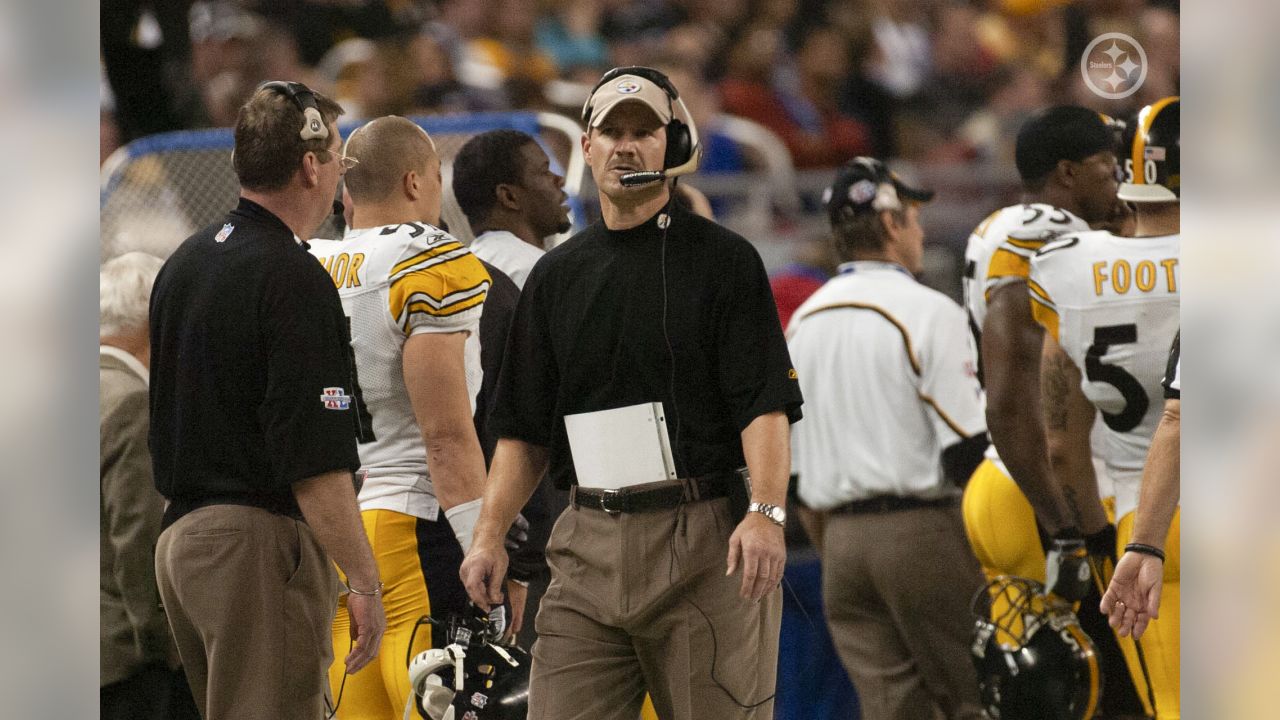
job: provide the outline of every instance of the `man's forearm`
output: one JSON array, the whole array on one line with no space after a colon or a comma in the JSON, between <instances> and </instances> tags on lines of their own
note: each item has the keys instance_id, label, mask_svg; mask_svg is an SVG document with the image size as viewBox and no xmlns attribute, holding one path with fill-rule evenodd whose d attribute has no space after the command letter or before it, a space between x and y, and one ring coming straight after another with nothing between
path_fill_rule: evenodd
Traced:
<instances>
[{"instance_id":1,"label":"man's forearm","mask_svg":"<svg viewBox=\"0 0 1280 720\"><path fill-rule=\"evenodd\" d=\"M501 543L516 516L528 501L547 469L549 453L545 447L509 438L502 438L497 443L489 476L485 489L481 513L474 530L475 543L486 541Z\"/></svg>"},{"instance_id":2,"label":"man's forearm","mask_svg":"<svg viewBox=\"0 0 1280 720\"><path fill-rule=\"evenodd\" d=\"M359 590L372 590L379 581L378 572L362 522L351 475L347 470L329 472L296 482L293 486L294 495L309 526L328 555L346 575L349 584Z\"/></svg>"},{"instance_id":3,"label":"man's forearm","mask_svg":"<svg viewBox=\"0 0 1280 720\"><path fill-rule=\"evenodd\" d=\"M752 484L752 500L785 508L787 488L790 476L790 428L786 415L779 410L756 417L741 433L744 454Z\"/></svg>"},{"instance_id":4,"label":"man's forearm","mask_svg":"<svg viewBox=\"0 0 1280 720\"><path fill-rule=\"evenodd\" d=\"M447 510L483 496L485 481L485 469L483 455L470 417L458 419L463 423L451 432L440 432L424 437L431 480L437 498L442 508Z\"/></svg>"},{"instance_id":5,"label":"man's forearm","mask_svg":"<svg viewBox=\"0 0 1280 720\"><path fill-rule=\"evenodd\" d=\"M1049 461L1040 401L1040 367L1042 348L1042 332L1031 317L1025 283L1012 283L995 289L992 293L981 339L981 347L984 375L987 385L987 423L992 442L1015 482L1026 497L1044 529L1051 535L1074 525L1073 514L1061 490L1054 482Z\"/></svg>"},{"instance_id":6,"label":"man's forearm","mask_svg":"<svg viewBox=\"0 0 1280 720\"><path fill-rule=\"evenodd\" d=\"M1092 455L1091 436L1096 410L1080 389L1081 373L1071 359L1052 337L1045 336L1041 370L1041 399L1044 410L1043 422L1052 472L1071 509L1075 524L1086 534L1096 533L1110 524L1100 498Z\"/></svg>"},{"instance_id":7,"label":"man's forearm","mask_svg":"<svg viewBox=\"0 0 1280 720\"><path fill-rule=\"evenodd\" d=\"M1142 479L1139 504L1136 513L1131 541L1163 548L1180 500L1180 400L1170 400L1153 437Z\"/></svg>"},{"instance_id":8,"label":"man's forearm","mask_svg":"<svg viewBox=\"0 0 1280 720\"><path fill-rule=\"evenodd\" d=\"M481 497L485 482L484 458L476 434L466 376L466 343L469 333L460 331L447 333L418 333L407 340L402 351L402 370L406 388L425 447L434 492L442 507L447 510Z\"/></svg>"},{"instance_id":9,"label":"man's forearm","mask_svg":"<svg viewBox=\"0 0 1280 720\"><path fill-rule=\"evenodd\" d=\"M989 433L998 453L1016 484L1028 500L1045 531L1052 535L1075 524L1072 511L1062 491L1053 482L1043 424L1039 416L1039 388L1035 387L1033 392L1023 398L1022 402L1002 402L995 392L988 395L987 419Z\"/></svg>"}]
</instances>

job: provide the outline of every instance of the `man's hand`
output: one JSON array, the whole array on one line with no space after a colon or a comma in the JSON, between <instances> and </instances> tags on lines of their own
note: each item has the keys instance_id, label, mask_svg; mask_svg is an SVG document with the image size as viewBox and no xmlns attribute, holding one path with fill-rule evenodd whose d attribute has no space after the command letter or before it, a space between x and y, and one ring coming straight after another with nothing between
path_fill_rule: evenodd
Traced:
<instances>
[{"instance_id":1,"label":"man's hand","mask_svg":"<svg viewBox=\"0 0 1280 720\"><path fill-rule=\"evenodd\" d=\"M1151 620L1158 618L1163 576L1163 561L1154 556L1133 552L1126 552L1117 564L1110 583L1100 603L1100 610L1109 616L1109 623L1119 636L1131 635L1136 639L1140 638Z\"/></svg>"},{"instance_id":2,"label":"man's hand","mask_svg":"<svg viewBox=\"0 0 1280 720\"><path fill-rule=\"evenodd\" d=\"M503 603L502 583L506 575L509 559L500 539L495 541L486 537L483 541L476 537L460 568L460 577L472 602L486 612L493 606Z\"/></svg>"},{"instance_id":3,"label":"man's hand","mask_svg":"<svg viewBox=\"0 0 1280 720\"><path fill-rule=\"evenodd\" d=\"M741 566L743 573L740 595L744 598L757 602L781 583L786 560L786 552L783 528L777 525L760 513L748 512L730 537L726 576L733 575Z\"/></svg>"},{"instance_id":4,"label":"man's hand","mask_svg":"<svg viewBox=\"0 0 1280 720\"><path fill-rule=\"evenodd\" d=\"M354 646L345 659L346 670L350 674L355 674L376 658L386 627L386 621L381 597L376 595L361 595L347 593L347 606L350 624L350 631Z\"/></svg>"},{"instance_id":5,"label":"man's hand","mask_svg":"<svg viewBox=\"0 0 1280 720\"><path fill-rule=\"evenodd\" d=\"M502 641L513 644L523 625L523 620L529 591L527 585L513 580L507 580L507 591L511 606L511 616L507 631Z\"/></svg>"}]
</instances>

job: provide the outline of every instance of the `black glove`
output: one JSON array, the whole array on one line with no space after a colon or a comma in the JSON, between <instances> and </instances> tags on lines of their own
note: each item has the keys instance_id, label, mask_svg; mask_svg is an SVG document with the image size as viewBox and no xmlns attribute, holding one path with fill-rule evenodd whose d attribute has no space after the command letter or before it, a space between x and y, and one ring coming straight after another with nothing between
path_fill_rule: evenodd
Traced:
<instances>
[{"instance_id":1,"label":"black glove","mask_svg":"<svg viewBox=\"0 0 1280 720\"><path fill-rule=\"evenodd\" d=\"M1046 559L1046 592L1069 602L1080 601L1087 593L1091 583L1091 572L1088 562L1088 552L1085 539L1076 528L1070 528L1059 533L1052 538Z\"/></svg>"},{"instance_id":2,"label":"black glove","mask_svg":"<svg viewBox=\"0 0 1280 720\"><path fill-rule=\"evenodd\" d=\"M1085 536L1085 541L1088 554L1096 558L1109 558L1113 566L1117 560L1116 552L1117 536L1116 526L1108 523L1102 530Z\"/></svg>"}]
</instances>

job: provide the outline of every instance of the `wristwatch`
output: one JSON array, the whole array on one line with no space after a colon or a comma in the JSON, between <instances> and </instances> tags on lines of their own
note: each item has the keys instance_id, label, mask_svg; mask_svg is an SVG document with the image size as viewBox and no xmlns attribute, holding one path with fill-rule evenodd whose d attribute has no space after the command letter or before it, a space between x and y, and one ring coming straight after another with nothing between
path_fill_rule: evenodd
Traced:
<instances>
[{"instance_id":1,"label":"wristwatch","mask_svg":"<svg viewBox=\"0 0 1280 720\"><path fill-rule=\"evenodd\" d=\"M786 519L786 512L784 508L775 505L753 501L748 506L748 512L756 512L761 514L780 527L785 527Z\"/></svg>"}]
</instances>

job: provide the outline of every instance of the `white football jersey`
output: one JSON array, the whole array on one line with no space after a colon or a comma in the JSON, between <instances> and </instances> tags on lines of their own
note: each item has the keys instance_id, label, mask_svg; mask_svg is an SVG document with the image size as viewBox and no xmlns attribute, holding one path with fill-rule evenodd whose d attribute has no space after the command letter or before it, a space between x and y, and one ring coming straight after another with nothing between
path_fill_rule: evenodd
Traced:
<instances>
[{"instance_id":1,"label":"white football jersey","mask_svg":"<svg viewBox=\"0 0 1280 720\"><path fill-rule=\"evenodd\" d=\"M1137 493L1151 438L1163 409L1163 380L1170 346L1179 328L1179 235L1139 238L1118 237L1102 230L1065 236L1044 246L1032 260L1029 287L1033 316L1057 341L1082 372L1082 391L1098 409L1106 426L1106 464L1116 486L1118 519L1136 508Z\"/></svg>"},{"instance_id":2,"label":"white football jersey","mask_svg":"<svg viewBox=\"0 0 1280 720\"><path fill-rule=\"evenodd\" d=\"M426 332L470 332L465 345L466 381L473 408L482 377L477 329L491 278L478 259L449 234L429 225L412 223L349 230L341 241L311 240L309 248L335 280L350 325L363 439L358 448L365 480L359 495L361 510L386 509L435 520L439 509L429 478L425 448L403 377L402 350L408 336Z\"/></svg>"},{"instance_id":3,"label":"white football jersey","mask_svg":"<svg viewBox=\"0 0 1280 720\"><path fill-rule=\"evenodd\" d=\"M990 214L970 235L966 248L963 282L964 303L976 348L980 349L981 334L987 313L987 302L992 291L1001 285L1027 278L1031 256L1048 241L1067 233L1089 231L1086 221L1067 211L1047 204L1035 203L1009 206ZM1010 474L999 458L995 446L990 444L985 456L993 461L1006 476Z\"/></svg>"}]
</instances>

